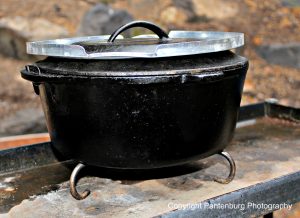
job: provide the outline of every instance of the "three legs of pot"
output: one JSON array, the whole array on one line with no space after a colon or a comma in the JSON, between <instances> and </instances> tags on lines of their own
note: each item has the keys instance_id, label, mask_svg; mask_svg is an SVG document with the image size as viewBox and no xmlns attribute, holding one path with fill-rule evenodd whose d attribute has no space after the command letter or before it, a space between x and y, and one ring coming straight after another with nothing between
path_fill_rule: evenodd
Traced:
<instances>
[{"instance_id":1,"label":"three legs of pot","mask_svg":"<svg viewBox=\"0 0 300 218\"><path fill-rule=\"evenodd\" d=\"M90 194L90 190L86 190L82 193L78 193L77 189L76 188L77 176L79 173L81 169L85 167L85 165L81 163L79 163L74 169L71 175L70 180L70 192L73 197L78 200L82 200L84 199ZM226 184L230 183L234 178L235 176L236 171L236 167L235 163L233 159L228 152L223 151L218 154L226 158L230 165L230 171L228 177L224 179L225 178L215 178L214 180L219 183Z\"/></svg>"}]
</instances>

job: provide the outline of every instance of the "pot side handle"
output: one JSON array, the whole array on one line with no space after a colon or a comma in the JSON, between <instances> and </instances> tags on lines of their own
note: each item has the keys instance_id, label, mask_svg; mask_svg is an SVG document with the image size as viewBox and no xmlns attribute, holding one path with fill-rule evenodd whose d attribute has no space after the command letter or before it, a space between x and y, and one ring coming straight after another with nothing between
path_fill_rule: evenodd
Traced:
<instances>
[{"instance_id":1,"label":"pot side handle","mask_svg":"<svg viewBox=\"0 0 300 218\"><path fill-rule=\"evenodd\" d=\"M34 65L26 65L25 68L25 70L29 73L39 74L40 76L41 72L38 66ZM31 70L32 68L37 69L37 73L35 72L33 71L35 70Z\"/></svg>"},{"instance_id":2,"label":"pot side handle","mask_svg":"<svg viewBox=\"0 0 300 218\"><path fill-rule=\"evenodd\" d=\"M26 65L25 67L25 71L26 71L30 74L36 74L40 75L41 73L41 72L38 66L34 65ZM32 82L34 91L38 96L40 94L39 87L40 83L34 82ZM37 72L34 71L37 70Z\"/></svg>"}]
</instances>

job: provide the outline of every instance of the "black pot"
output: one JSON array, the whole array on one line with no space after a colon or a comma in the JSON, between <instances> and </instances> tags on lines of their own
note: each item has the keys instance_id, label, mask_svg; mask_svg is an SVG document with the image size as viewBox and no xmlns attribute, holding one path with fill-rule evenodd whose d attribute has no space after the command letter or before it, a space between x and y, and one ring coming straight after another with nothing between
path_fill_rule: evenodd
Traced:
<instances>
[{"instance_id":1,"label":"black pot","mask_svg":"<svg viewBox=\"0 0 300 218\"><path fill-rule=\"evenodd\" d=\"M154 24L142 21L137 21L122 26L110 36L85 37L27 43L27 53L50 56L46 59L26 67L21 73L23 78L33 82L34 89L41 99L53 147L60 155L80 162L74 169L70 178L70 192L75 199L84 199L91 192L78 193L76 189L76 177L85 164L109 168L109 171L132 170L138 172L150 169L179 165L218 153L227 159L230 165L230 173L226 179L215 178L218 183L229 183L234 178L236 169L233 158L223 150L232 138L237 119L243 86L248 66L248 60L228 50L244 45L244 37L242 33L202 32L196 31L172 31L168 34ZM145 27L153 31L159 38L153 35L130 39L115 39L122 31L135 26Z\"/></svg>"},{"instance_id":2,"label":"black pot","mask_svg":"<svg viewBox=\"0 0 300 218\"><path fill-rule=\"evenodd\" d=\"M248 60L229 51L223 51L214 53L154 59L90 60L55 58L51 57L36 63L35 67L29 67L21 72L22 77L33 82L36 93L40 95L53 147L62 155L90 165L113 168L132 169L140 169L155 168L178 165L191 161L206 157L215 153L222 151L232 138L236 123L244 81L248 66Z\"/></svg>"}]
</instances>

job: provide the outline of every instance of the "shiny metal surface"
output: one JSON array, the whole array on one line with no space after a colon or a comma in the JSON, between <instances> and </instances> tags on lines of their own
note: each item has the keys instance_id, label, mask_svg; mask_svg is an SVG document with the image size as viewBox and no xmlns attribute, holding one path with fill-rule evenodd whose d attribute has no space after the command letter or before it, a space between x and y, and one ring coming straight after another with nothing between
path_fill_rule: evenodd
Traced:
<instances>
[{"instance_id":1,"label":"shiny metal surface","mask_svg":"<svg viewBox=\"0 0 300 218\"><path fill-rule=\"evenodd\" d=\"M119 35L126 30L127 30L134 27L143 27L148 29L152 31L161 39L165 38L169 38L168 34L164 31L158 26L150 22L144 21L133 21L131 22L126 24L122 26L114 32L113 32L108 40L108 42L114 42L114 41L117 37Z\"/></svg>"},{"instance_id":2,"label":"shiny metal surface","mask_svg":"<svg viewBox=\"0 0 300 218\"><path fill-rule=\"evenodd\" d=\"M27 54L50 56L69 58L92 59L108 59L143 58L155 58L176 56L200 54L223 51L243 46L244 44L244 33L228 32L191 31L170 31L168 39L161 39L160 41L156 35L142 35L129 39L124 39L120 34L114 42L107 42L110 36L108 35L70 38L31 42L27 42Z\"/></svg>"},{"instance_id":3,"label":"shiny metal surface","mask_svg":"<svg viewBox=\"0 0 300 218\"><path fill-rule=\"evenodd\" d=\"M36 68L39 75L40 74L41 74L40 68L36 65L34 64L30 65L26 65L25 68L28 72L31 72L30 68L31 69L32 68Z\"/></svg>"},{"instance_id":4,"label":"shiny metal surface","mask_svg":"<svg viewBox=\"0 0 300 218\"><path fill-rule=\"evenodd\" d=\"M90 193L90 190L86 190L82 193L78 193L78 192L76 188L76 178L81 169L85 167L85 165L81 163L79 163L74 169L71 175L70 180L70 192L73 197L78 200L82 200L86 198Z\"/></svg>"},{"instance_id":5,"label":"shiny metal surface","mask_svg":"<svg viewBox=\"0 0 300 218\"><path fill-rule=\"evenodd\" d=\"M215 181L222 184L227 184L231 182L234 178L236 173L236 165L234 160L228 152L223 151L218 154L226 158L227 162L228 161L230 165L230 171L229 175L226 179L220 178L215 178L214 181Z\"/></svg>"}]
</instances>

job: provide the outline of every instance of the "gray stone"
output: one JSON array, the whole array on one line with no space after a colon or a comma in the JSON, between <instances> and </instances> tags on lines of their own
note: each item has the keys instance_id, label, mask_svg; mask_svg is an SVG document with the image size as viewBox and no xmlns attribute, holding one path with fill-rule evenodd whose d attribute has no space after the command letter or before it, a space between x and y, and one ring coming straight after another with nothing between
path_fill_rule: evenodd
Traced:
<instances>
[{"instance_id":1,"label":"gray stone","mask_svg":"<svg viewBox=\"0 0 300 218\"><path fill-rule=\"evenodd\" d=\"M187 22L191 22L196 21L198 20L198 16L195 12L194 9L194 5L192 0L184 0L186 1L178 0L173 0L171 5L167 7L163 8L162 13L161 11L160 17L163 23L168 24L183 25Z\"/></svg>"},{"instance_id":2,"label":"gray stone","mask_svg":"<svg viewBox=\"0 0 300 218\"><path fill-rule=\"evenodd\" d=\"M289 67L298 68L300 69L300 43L290 43L288 44L278 44L268 45L258 46L256 50L258 54L268 62L272 64L276 64Z\"/></svg>"},{"instance_id":3,"label":"gray stone","mask_svg":"<svg viewBox=\"0 0 300 218\"><path fill-rule=\"evenodd\" d=\"M194 5L192 0L184 0L186 1L178 0L173 0L173 2L175 6L183 9L189 11L193 12L194 10Z\"/></svg>"},{"instance_id":4,"label":"gray stone","mask_svg":"<svg viewBox=\"0 0 300 218\"><path fill-rule=\"evenodd\" d=\"M300 5L300 0L280 0L281 4L286 7L299 7Z\"/></svg>"},{"instance_id":5,"label":"gray stone","mask_svg":"<svg viewBox=\"0 0 300 218\"><path fill-rule=\"evenodd\" d=\"M117 10L103 4L97 4L88 11L84 16L80 24L80 26L78 30L78 34L81 35L109 35L114 32L117 28L131 21L133 21L133 17L126 11L122 10Z\"/></svg>"},{"instance_id":6,"label":"gray stone","mask_svg":"<svg viewBox=\"0 0 300 218\"><path fill-rule=\"evenodd\" d=\"M0 126L0 136L18 135L32 133L46 132L47 130L44 117L42 110L34 108L26 108L28 109L23 109L17 112L2 120L1 119Z\"/></svg>"},{"instance_id":7,"label":"gray stone","mask_svg":"<svg viewBox=\"0 0 300 218\"><path fill-rule=\"evenodd\" d=\"M49 39L62 38L68 36L68 31L64 28L49 21L41 18L28 18L22 17L16 16L18 17L8 17L0 19L0 51L3 55L19 59L31 59L32 57L26 54L26 41L33 41Z\"/></svg>"}]
</instances>

